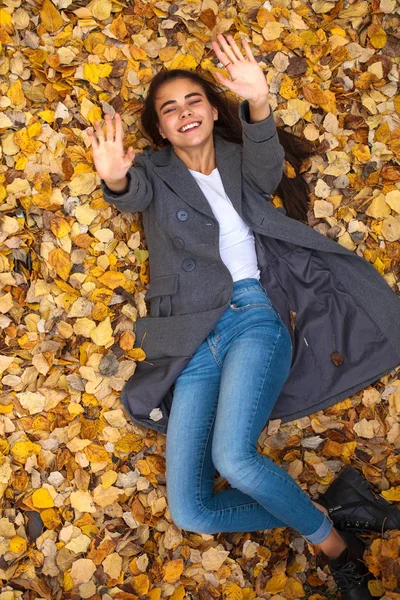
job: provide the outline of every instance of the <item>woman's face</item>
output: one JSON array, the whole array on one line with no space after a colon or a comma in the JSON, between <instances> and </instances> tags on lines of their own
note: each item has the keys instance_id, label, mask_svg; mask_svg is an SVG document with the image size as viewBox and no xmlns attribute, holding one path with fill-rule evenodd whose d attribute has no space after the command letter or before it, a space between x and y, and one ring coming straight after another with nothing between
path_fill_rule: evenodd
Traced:
<instances>
[{"instance_id":1,"label":"woman's face","mask_svg":"<svg viewBox=\"0 0 400 600\"><path fill-rule=\"evenodd\" d=\"M168 139L174 147L188 148L202 145L212 134L214 122L218 117L218 111L209 102L202 87L192 80L184 78L179 78L164 84L159 88L155 100L155 107L159 120L158 128L162 137ZM194 125L185 131L185 126L190 125Z\"/></svg>"}]
</instances>

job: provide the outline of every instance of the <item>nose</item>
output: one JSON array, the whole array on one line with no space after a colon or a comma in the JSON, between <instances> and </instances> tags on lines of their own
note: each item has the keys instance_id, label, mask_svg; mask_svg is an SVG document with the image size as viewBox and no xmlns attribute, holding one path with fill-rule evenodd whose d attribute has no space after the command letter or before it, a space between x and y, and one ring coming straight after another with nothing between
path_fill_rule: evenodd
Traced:
<instances>
[{"instance_id":1,"label":"nose","mask_svg":"<svg viewBox=\"0 0 400 600\"><path fill-rule=\"evenodd\" d=\"M186 117L184 116L189 115L193 114L193 110L189 107L182 109L181 116L181 118Z\"/></svg>"}]
</instances>

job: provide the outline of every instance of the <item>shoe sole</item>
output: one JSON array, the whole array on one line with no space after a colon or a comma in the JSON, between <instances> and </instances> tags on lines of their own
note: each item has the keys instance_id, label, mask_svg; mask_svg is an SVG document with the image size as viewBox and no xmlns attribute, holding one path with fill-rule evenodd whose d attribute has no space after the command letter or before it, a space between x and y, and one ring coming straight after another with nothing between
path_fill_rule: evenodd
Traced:
<instances>
[{"instance_id":1,"label":"shoe sole","mask_svg":"<svg viewBox=\"0 0 400 600\"><path fill-rule=\"evenodd\" d=\"M359 494L367 500L380 507L387 513L390 512L386 516L391 517L396 524L398 529L400 529L400 512L389 502L377 493L376 496L370 488L366 487L365 481L367 481L354 467L346 466L342 471L336 481L344 481L354 489Z\"/></svg>"}]
</instances>

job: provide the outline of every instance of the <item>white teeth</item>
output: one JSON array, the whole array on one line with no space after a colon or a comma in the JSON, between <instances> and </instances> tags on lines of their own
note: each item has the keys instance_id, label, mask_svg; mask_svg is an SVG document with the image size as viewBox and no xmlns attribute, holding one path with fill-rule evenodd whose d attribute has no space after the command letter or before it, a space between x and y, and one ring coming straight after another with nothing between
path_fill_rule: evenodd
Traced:
<instances>
[{"instance_id":1,"label":"white teeth","mask_svg":"<svg viewBox=\"0 0 400 600\"><path fill-rule=\"evenodd\" d=\"M187 130L197 126L201 124L198 122L195 123L191 124L184 127L179 130L179 131L183 132Z\"/></svg>"}]
</instances>

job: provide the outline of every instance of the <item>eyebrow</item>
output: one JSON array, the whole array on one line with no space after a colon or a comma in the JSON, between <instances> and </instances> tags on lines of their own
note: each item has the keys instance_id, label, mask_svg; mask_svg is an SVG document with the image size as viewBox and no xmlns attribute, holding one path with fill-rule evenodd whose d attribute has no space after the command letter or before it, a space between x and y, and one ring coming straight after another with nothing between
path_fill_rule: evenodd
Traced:
<instances>
[{"instance_id":1,"label":"eyebrow","mask_svg":"<svg viewBox=\"0 0 400 600\"><path fill-rule=\"evenodd\" d=\"M165 102L164 102L160 108L160 111L167 105L176 103L176 100L169 100ZM193 96L203 96L198 92L192 92L192 93L185 95L185 99L189 98Z\"/></svg>"}]
</instances>

